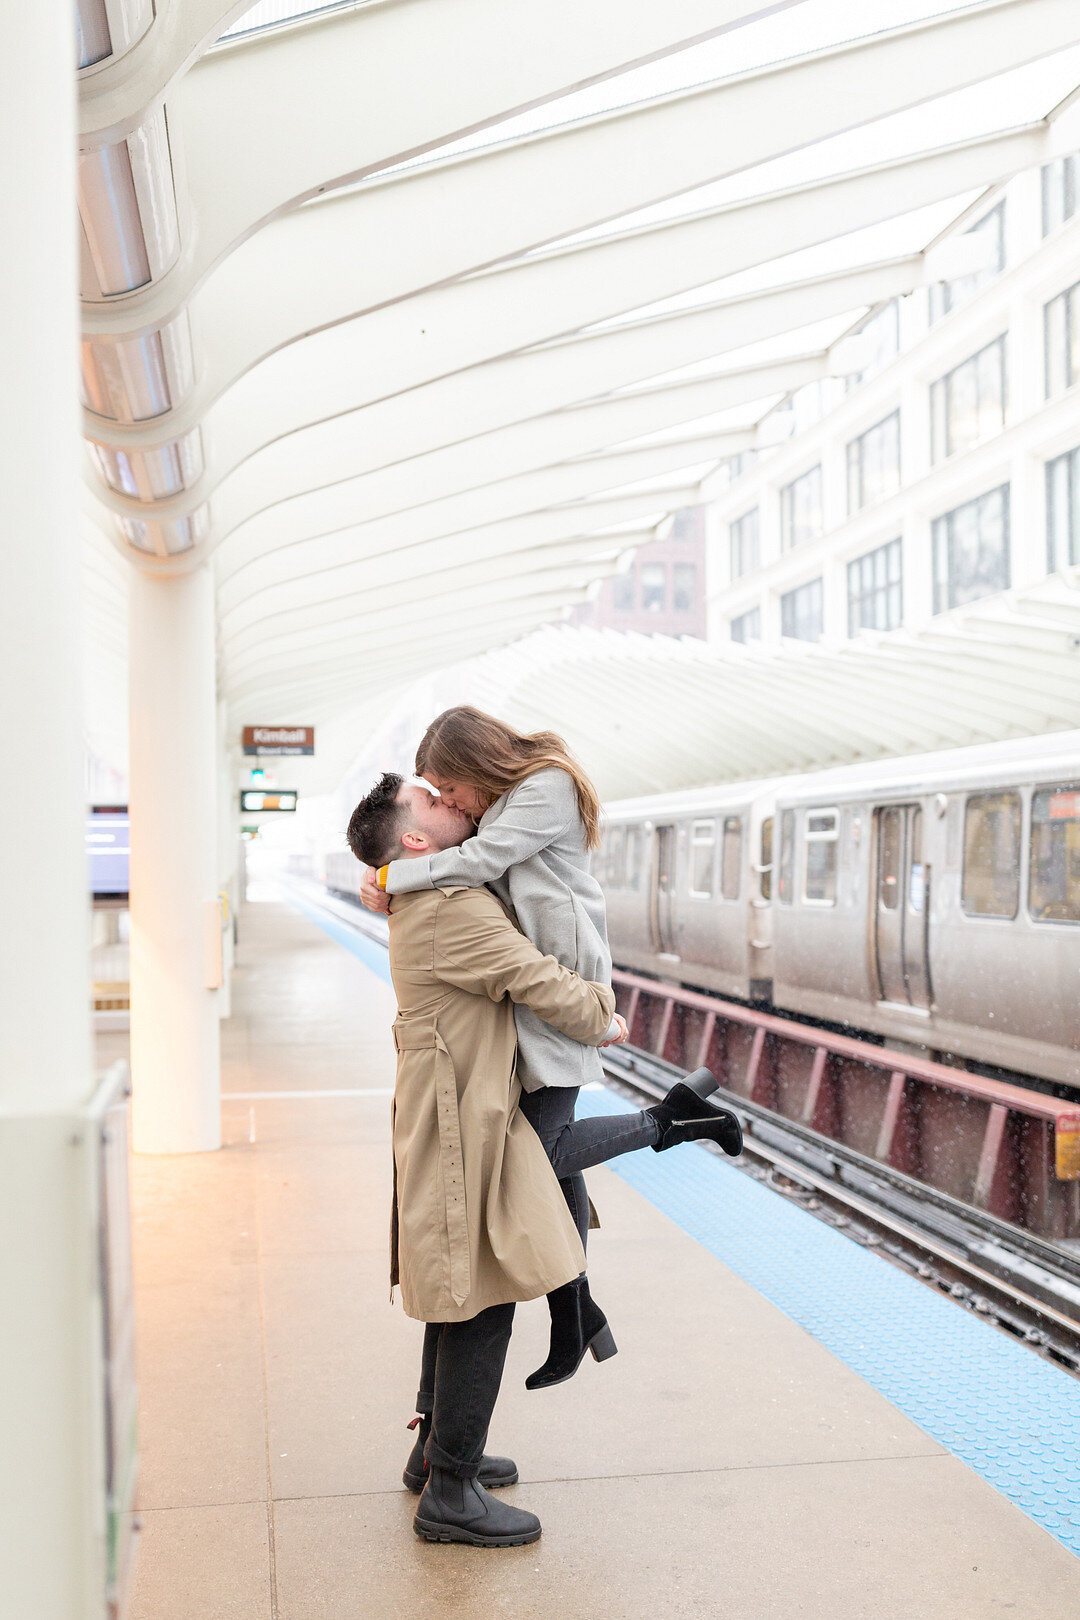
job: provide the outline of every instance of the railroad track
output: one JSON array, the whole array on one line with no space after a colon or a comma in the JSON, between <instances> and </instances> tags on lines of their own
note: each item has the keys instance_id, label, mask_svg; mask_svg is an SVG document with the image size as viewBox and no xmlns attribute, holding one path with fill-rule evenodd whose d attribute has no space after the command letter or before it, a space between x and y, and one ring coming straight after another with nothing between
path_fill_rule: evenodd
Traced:
<instances>
[{"instance_id":1,"label":"railroad track","mask_svg":"<svg viewBox=\"0 0 1080 1620\"><path fill-rule=\"evenodd\" d=\"M722 1087L716 1098L738 1115L744 1127L745 1148L736 1166L958 1304L982 1316L1075 1376L1080 1377L1080 1254L1015 1227ZM611 1088L638 1104L656 1101L686 1071L636 1047L622 1046L601 1053Z\"/></svg>"}]
</instances>

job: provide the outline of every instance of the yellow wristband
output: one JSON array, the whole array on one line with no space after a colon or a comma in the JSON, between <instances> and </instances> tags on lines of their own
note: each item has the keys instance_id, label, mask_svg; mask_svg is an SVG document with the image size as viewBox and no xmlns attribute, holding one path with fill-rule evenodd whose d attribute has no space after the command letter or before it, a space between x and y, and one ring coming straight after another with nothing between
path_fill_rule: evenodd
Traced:
<instances>
[{"instance_id":1,"label":"yellow wristband","mask_svg":"<svg viewBox=\"0 0 1080 1620\"><path fill-rule=\"evenodd\" d=\"M385 892L387 880L389 863L382 866L378 871L377 876L377 886Z\"/></svg>"}]
</instances>

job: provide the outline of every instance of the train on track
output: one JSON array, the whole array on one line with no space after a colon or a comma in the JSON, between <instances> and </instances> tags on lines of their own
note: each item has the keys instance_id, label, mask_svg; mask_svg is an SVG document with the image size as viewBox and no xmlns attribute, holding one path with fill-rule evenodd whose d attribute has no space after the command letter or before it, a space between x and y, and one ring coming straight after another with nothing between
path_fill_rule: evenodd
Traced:
<instances>
[{"instance_id":1,"label":"train on track","mask_svg":"<svg viewBox=\"0 0 1080 1620\"><path fill-rule=\"evenodd\" d=\"M606 892L613 957L618 964L670 981L824 1020L952 1056L1080 1086L1080 732L1071 732L608 804L595 870Z\"/></svg>"},{"instance_id":2,"label":"train on track","mask_svg":"<svg viewBox=\"0 0 1080 1620\"><path fill-rule=\"evenodd\" d=\"M1080 1087L1080 730L851 766L807 774L609 803L594 869L605 891L615 964L672 982L914 1044L931 1054L965 1059ZM362 870L347 851L326 857L326 887L355 900Z\"/></svg>"}]
</instances>

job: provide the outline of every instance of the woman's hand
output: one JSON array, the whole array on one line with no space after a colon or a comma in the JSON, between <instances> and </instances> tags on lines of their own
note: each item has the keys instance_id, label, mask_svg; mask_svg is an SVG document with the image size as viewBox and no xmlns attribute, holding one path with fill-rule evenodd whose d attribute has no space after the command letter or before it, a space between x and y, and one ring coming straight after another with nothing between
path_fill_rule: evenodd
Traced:
<instances>
[{"instance_id":1,"label":"woman's hand","mask_svg":"<svg viewBox=\"0 0 1080 1620\"><path fill-rule=\"evenodd\" d=\"M601 1046L606 1046L622 1044L627 1041L629 1033L628 1025L621 1015L616 1012L613 1016L613 1020L618 1027L619 1031L618 1035L602 1043Z\"/></svg>"},{"instance_id":2,"label":"woman's hand","mask_svg":"<svg viewBox=\"0 0 1080 1620\"><path fill-rule=\"evenodd\" d=\"M368 865L360 889L360 899L364 907L375 913L388 914L390 909L390 897L377 885L377 871Z\"/></svg>"}]
</instances>

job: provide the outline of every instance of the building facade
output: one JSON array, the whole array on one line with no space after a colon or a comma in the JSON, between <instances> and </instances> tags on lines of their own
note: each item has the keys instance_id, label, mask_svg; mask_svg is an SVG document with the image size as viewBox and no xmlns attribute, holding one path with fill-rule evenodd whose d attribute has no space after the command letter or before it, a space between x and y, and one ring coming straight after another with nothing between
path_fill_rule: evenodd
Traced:
<instances>
[{"instance_id":1,"label":"building facade","mask_svg":"<svg viewBox=\"0 0 1080 1620\"><path fill-rule=\"evenodd\" d=\"M811 384L771 413L793 429L776 447L730 460L706 481L710 640L775 644L783 638L836 642L865 633L921 625L938 613L1013 586L1027 586L1080 558L1080 160L1068 157L1018 176L968 209L955 232L979 237L969 258L980 267L956 281L936 284L872 311L862 325L865 372Z\"/></svg>"},{"instance_id":2,"label":"building facade","mask_svg":"<svg viewBox=\"0 0 1080 1620\"><path fill-rule=\"evenodd\" d=\"M575 626L671 636L690 636L703 639L706 634L706 535L705 508L699 506L683 508L674 514L663 536L637 549L625 571L602 581L594 599L574 609L568 621Z\"/></svg>"}]
</instances>

